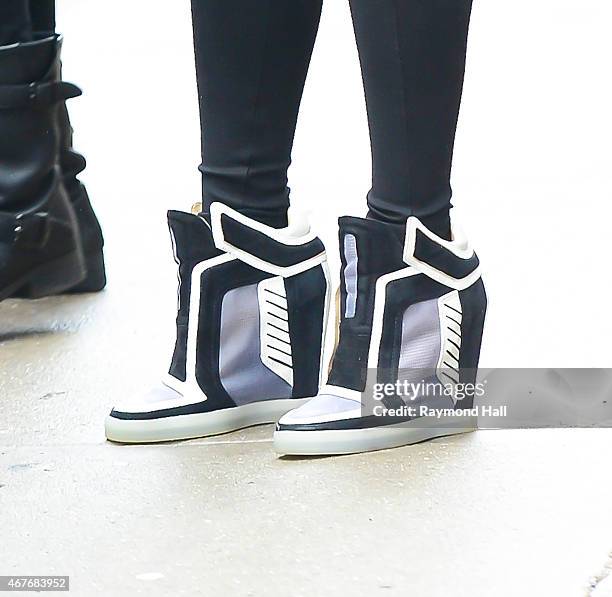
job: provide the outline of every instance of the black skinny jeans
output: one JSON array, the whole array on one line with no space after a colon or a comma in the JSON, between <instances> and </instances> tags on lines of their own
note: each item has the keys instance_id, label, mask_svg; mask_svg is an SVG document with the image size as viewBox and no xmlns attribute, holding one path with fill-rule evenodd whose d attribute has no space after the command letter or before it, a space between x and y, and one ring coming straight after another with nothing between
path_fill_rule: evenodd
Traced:
<instances>
[{"instance_id":1,"label":"black skinny jeans","mask_svg":"<svg viewBox=\"0 0 612 597\"><path fill-rule=\"evenodd\" d=\"M34 33L51 32L55 31L55 0L0 0L0 46L21 42L32 41Z\"/></svg>"},{"instance_id":2,"label":"black skinny jeans","mask_svg":"<svg viewBox=\"0 0 612 597\"><path fill-rule=\"evenodd\" d=\"M300 101L319 22L323 0L192 0L192 5L202 127L203 191L205 207L218 200L256 219L278 226L285 224L289 197L287 175ZM471 0L350 0L364 83L373 157L373 184L368 196L369 216L386 222L403 223L410 214L418 217L438 233L448 237L451 192L450 183L451 162L464 73Z\"/></svg>"},{"instance_id":3,"label":"black skinny jeans","mask_svg":"<svg viewBox=\"0 0 612 597\"><path fill-rule=\"evenodd\" d=\"M205 207L218 200L252 217L275 226L284 226L289 199L287 176L300 101L319 22L323 0L192 0L197 72L202 128L202 153L203 195ZM450 182L451 161L463 80L471 0L350 0L364 83L373 156L373 182L368 197L369 217L400 224L410 215L415 215L440 234L448 236L451 191ZM32 39L33 32L54 30L54 0L0 0L0 45Z\"/></svg>"}]
</instances>

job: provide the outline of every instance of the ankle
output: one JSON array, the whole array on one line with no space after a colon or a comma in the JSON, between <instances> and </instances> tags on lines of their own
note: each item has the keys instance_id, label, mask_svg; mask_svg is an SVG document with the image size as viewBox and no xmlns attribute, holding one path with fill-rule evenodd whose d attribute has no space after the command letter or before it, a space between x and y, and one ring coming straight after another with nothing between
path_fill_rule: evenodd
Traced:
<instances>
[{"instance_id":1,"label":"ankle","mask_svg":"<svg viewBox=\"0 0 612 597\"><path fill-rule=\"evenodd\" d=\"M432 215L420 218L421 222L432 232L445 240L452 240L451 230L450 215L449 210L444 210Z\"/></svg>"},{"instance_id":2,"label":"ankle","mask_svg":"<svg viewBox=\"0 0 612 597\"><path fill-rule=\"evenodd\" d=\"M433 233L445 240L452 240L451 235L450 210L444 209L431 215L425 216L417 216L423 225L424 225ZM367 215L367 219L389 224L400 224L405 227L407 217L403 215L399 215L394 218L370 209Z\"/></svg>"},{"instance_id":3,"label":"ankle","mask_svg":"<svg viewBox=\"0 0 612 597\"><path fill-rule=\"evenodd\" d=\"M252 209L239 208L229 205L239 213L261 224L277 229L287 228L288 222L287 208L273 211ZM209 219L210 209L210 202L203 204L197 204L207 219Z\"/></svg>"}]
</instances>

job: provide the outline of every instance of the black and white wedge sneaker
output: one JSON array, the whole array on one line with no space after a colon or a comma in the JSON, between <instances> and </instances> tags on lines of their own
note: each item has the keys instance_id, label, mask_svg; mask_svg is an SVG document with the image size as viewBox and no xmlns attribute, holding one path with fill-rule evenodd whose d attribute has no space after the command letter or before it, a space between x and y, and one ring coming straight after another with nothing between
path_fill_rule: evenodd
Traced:
<instances>
[{"instance_id":1,"label":"black and white wedge sneaker","mask_svg":"<svg viewBox=\"0 0 612 597\"><path fill-rule=\"evenodd\" d=\"M453 241L445 241L431 232L415 217L409 218L406 227L381 223L371 220L347 217L340 219L340 241L342 266L339 336L327 384L310 402L280 418L274 437L274 447L278 453L288 455L346 454L401 446L436 437L471 431L477 426L471 409L486 308L486 298L477 256L457 229L453 230Z\"/></svg>"},{"instance_id":2,"label":"black and white wedge sneaker","mask_svg":"<svg viewBox=\"0 0 612 597\"><path fill-rule=\"evenodd\" d=\"M109 440L125 443L161 442L219 434L254 425L276 422L284 413L302 404L319 390L322 353L329 301L329 279L324 247L305 221L292 222L286 229L275 229L257 222L219 203L213 203L210 217L171 211L168 216L175 256L179 266L179 305L176 343L169 374L161 386L139 398L116 406L106 420L106 435Z\"/></svg>"}]
</instances>

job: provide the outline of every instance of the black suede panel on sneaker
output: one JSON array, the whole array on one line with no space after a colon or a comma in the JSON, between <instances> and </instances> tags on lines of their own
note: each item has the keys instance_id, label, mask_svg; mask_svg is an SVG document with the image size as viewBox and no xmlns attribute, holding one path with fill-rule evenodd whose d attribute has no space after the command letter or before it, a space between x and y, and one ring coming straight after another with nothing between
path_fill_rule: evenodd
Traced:
<instances>
[{"instance_id":1,"label":"black suede panel on sneaker","mask_svg":"<svg viewBox=\"0 0 612 597\"><path fill-rule=\"evenodd\" d=\"M183 212L170 210L168 214L168 223L173 242L173 249L179 265L179 308L176 323L176 336L175 347L169 372L173 376L182 381L186 379L186 365L187 333L189 322L189 311L191 287L191 276L193 267L200 262L222 254L216 247L213 242L210 226L200 217Z\"/></svg>"},{"instance_id":2,"label":"black suede panel on sneaker","mask_svg":"<svg viewBox=\"0 0 612 597\"><path fill-rule=\"evenodd\" d=\"M320 266L284 280L287 296L289 326L292 348L293 372L293 398L311 397L317 394L321 361L322 337L321 330L325 327L324 315L326 296L326 279Z\"/></svg>"},{"instance_id":3,"label":"black suede panel on sneaker","mask_svg":"<svg viewBox=\"0 0 612 597\"><path fill-rule=\"evenodd\" d=\"M339 218L339 232L340 246L344 247L344 240L347 235L352 235L356 240L357 263L357 297L354 316L350 318L342 317L339 332L339 341L334 354L332 367L327 383L361 391L365 388L368 354L372 329L376 281L381 276L407 267L403 260L403 251L405 232L405 226L382 223L374 220L351 217ZM347 290L344 278L341 274L341 314L345 314L346 308ZM347 267L345 252L341 250L342 272Z\"/></svg>"}]
</instances>

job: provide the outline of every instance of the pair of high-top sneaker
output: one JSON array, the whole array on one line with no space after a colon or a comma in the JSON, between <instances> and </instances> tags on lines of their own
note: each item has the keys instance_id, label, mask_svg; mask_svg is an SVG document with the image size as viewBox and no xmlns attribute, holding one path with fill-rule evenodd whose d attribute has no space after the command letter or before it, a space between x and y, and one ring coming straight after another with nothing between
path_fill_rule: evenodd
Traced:
<instances>
[{"instance_id":1,"label":"pair of high-top sneaker","mask_svg":"<svg viewBox=\"0 0 612 597\"><path fill-rule=\"evenodd\" d=\"M106 284L102 233L85 188L76 176L85 168L85 160L72 147L72 132L65 101L81 94L80 88L61 80L61 37L45 35L35 41L0 47L0 300L8 298L36 298L66 292L91 292L101 290Z\"/></svg>"},{"instance_id":2,"label":"pair of high-top sneaker","mask_svg":"<svg viewBox=\"0 0 612 597\"><path fill-rule=\"evenodd\" d=\"M322 386L325 334L330 306L330 280L324 246L304 221L292 221L284 230L268 227L215 202L207 215L169 211L169 224L180 279L176 342L169 372L159 387L115 406L105 423L107 439L125 443L163 442L219 434L254 425L277 422L273 445L278 453L290 455L339 454L388 448L475 429L475 421L469 410L473 397L446 392L436 396L432 402L445 417L428 418L398 406L421 405L425 401L393 392L380 398L371 391L401 379L436 381L453 385L474 383L487 304L477 256L456 229L450 242L438 237L412 216L405 227L351 216L339 219L339 232L342 267L339 305L339 334L326 385Z\"/></svg>"}]
</instances>

